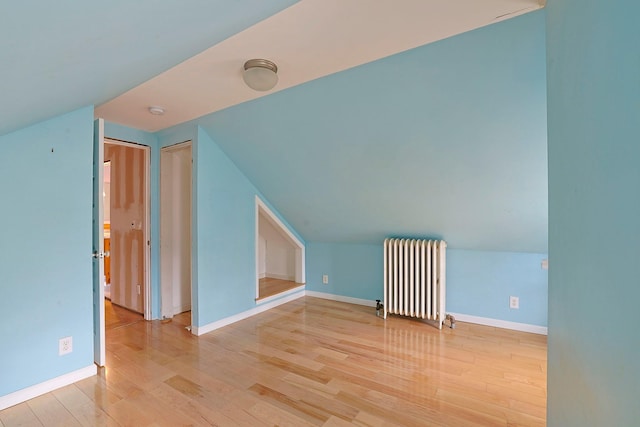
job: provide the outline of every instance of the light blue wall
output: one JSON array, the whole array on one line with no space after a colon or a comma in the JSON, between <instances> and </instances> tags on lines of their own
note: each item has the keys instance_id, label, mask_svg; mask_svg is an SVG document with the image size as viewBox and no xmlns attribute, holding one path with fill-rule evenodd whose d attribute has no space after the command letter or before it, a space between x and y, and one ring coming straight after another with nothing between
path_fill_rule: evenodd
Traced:
<instances>
[{"instance_id":1,"label":"light blue wall","mask_svg":"<svg viewBox=\"0 0 640 427\"><path fill-rule=\"evenodd\" d=\"M197 168L196 179L198 183L197 196L198 240L197 244L198 262L198 306L199 312L197 322L199 326L249 309L255 306L255 203L254 199L256 192L254 187L202 129L198 129L197 152Z\"/></svg>"},{"instance_id":2,"label":"light blue wall","mask_svg":"<svg viewBox=\"0 0 640 427\"><path fill-rule=\"evenodd\" d=\"M549 175L549 254L550 258L549 301L548 421L549 427L596 426L637 426L640 421L640 343L638 303L640 299L640 85L639 23L640 3L630 0L603 2L592 0L549 1L547 10Z\"/></svg>"},{"instance_id":3,"label":"light blue wall","mask_svg":"<svg viewBox=\"0 0 640 427\"><path fill-rule=\"evenodd\" d=\"M447 248L447 311L476 316L541 326L547 326L547 271L541 269L541 262L547 256L539 254L459 250ZM308 242L307 247L307 290L370 300L383 299L383 245L326 243ZM520 297L520 310L509 309L509 299L511 295ZM322 284L323 274L329 275L329 284Z\"/></svg>"},{"instance_id":4,"label":"light blue wall","mask_svg":"<svg viewBox=\"0 0 640 427\"><path fill-rule=\"evenodd\" d=\"M326 243L308 242L306 246L306 289L313 291L369 300L383 299L383 246L371 244ZM323 284L321 278L325 274L329 276L329 284Z\"/></svg>"},{"instance_id":5,"label":"light blue wall","mask_svg":"<svg viewBox=\"0 0 640 427\"><path fill-rule=\"evenodd\" d=\"M379 243L389 234L443 236L452 247L478 250L547 253L547 188L545 48L544 11L537 11L322 78L220 111L197 121L256 186L267 196L309 242Z\"/></svg>"},{"instance_id":6,"label":"light blue wall","mask_svg":"<svg viewBox=\"0 0 640 427\"><path fill-rule=\"evenodd\" d=\"M547 326L548 273L541 266L542 259L546 259L546 254L476 251L447 249L447 311L451 312L541 326ZM518 296L520 309L509 309L509 296Z\"/></svg>"},{"instance_id":7,"label":"light blue wall","mask_svg":"<svg viewBox=\"0 0 640 427\"><path fill-rule=\"evenodd\" d=\"M0 343L0 396L91 365L93 361L92 244L92 171L93 107L87 107L0 137L0 222L3 226L0 242ZM73 353L58 357L58 339L67 336L73 337Z\"/></svg>"},{"instance_id":8,"label":"light blue wall","mask_svg":"<svg viewBox=\"0 0 640 427\"><path fill-rule=\"evenodd\" d=\"M151 249L150 277L151 283L151 311L152 319L156 319L160 317L160 309L159 264L159 154L158 139L155 134L109 122L105 122L105 137L127 142L135 143L150 147L150 195L151 227L150 231Z\"/></svg>"}]
</instances>

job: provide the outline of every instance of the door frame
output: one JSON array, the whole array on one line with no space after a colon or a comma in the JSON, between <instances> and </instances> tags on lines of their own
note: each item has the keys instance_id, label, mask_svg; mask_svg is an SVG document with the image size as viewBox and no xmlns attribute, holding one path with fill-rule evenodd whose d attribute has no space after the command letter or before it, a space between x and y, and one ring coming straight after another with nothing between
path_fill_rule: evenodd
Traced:
<instances>
[{"instance_id":1,"label":"door frame","mask_svg":"<svg viewBox=\"0 0 640 427\"><path fill-rule=\"evenodd\" d=\"M194 325L194 314L196 310L197 297L194 291L194 278L195 271L193 238L194 234L193 230L195 222L194 217L195 213L194 204L195 200L194 195L194 179L193 156L193 142L189 140L162 147L160 149L159 170L159 227L160 233L159 240L160 244L159 249L159 295L161 296L160 303L160 316L163 317L163 306L162 295L165 290L163 286L163 247L162 243L163 217L163 203L162 199L163 189L163 172L162 168L163 162L163 156L179 150L189 149L191 156L191 180L190 229L190 235L189 237L191 250L190 265L190 272L191 318L191 325Z\"/></svg>"},{"instance_id":2,"label":"door frame","mask_svg":"<svg viewBox=\"0 0 640 427\"><path fill-rule=\"evenodd\" d=\"M144 258L145 264L143 285L144 299L144 320L152 320L151 301L152 297L151 286L151 197L150 173L151 165L151 147L147 145L117 139L105 136L103 144L108 144L124 146L132 148L144 150L144 159L145 171L143 176L145 193L144 197L145 201L145 212L144 219L145 223L144 232L144 240L146 241ZM101 185L101 191L103 191L103 182Z\"/></svg>"}]
</instances>

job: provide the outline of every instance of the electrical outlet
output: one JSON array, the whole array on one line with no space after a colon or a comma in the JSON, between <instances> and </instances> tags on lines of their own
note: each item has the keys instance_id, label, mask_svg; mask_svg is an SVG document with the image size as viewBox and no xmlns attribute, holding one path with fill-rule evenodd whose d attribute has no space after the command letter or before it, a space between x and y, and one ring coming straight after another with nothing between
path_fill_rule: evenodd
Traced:
<instances>
[{"instance_id":1,"label":"electrical outlet","mask_svg":"<svg viewBox=\"0 0 640 427\"><path fill-rule=\"evenodd\" d=\"M511 309L519 309L519 297L515 296L510 296L509 303L510 310Z\"/></svg>"},{"instance_id":2,"label":"electrical outlet","mask_svg":"<svg viewBox=\"0 0 640 427\"><path fill-rule=\"evenodd\" d=\"M139 283L137 286L137 294L140 295L141 293L141 286Z\"/></svg>"},{"instance_id":3,"label":"electrical outlet","mask_svg":"<svg viewBox=\"0 0 640 427\"><path fill-rule=\"evenodd\" d=\"M329 282L328 275L323 275L322 278L322 283L324 284L328 284Z\"/></svg>"},{"instance_id":4,"label":"electrical outlet","mask_svg":"<svg viewBox=\"0 0 640 427\"><path fill-rule=\"evenodd\" d=\"M60 339L59 342L59 356L61 356L72 352L73 350L72 337L68 336L70 337L65 337Z\"/></svg>"}]
</instances>

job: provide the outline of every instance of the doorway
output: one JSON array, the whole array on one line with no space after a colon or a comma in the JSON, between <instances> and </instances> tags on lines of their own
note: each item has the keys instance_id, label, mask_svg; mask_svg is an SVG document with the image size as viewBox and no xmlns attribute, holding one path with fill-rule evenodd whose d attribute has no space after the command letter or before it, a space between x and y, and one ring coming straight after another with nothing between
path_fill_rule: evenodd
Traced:
<instances>
[{"instance_id":1,"label":"doorway","mask_svg":"<svg viewBox=\"0 0 640 427\"><path fill-rule=\"evenodd\" d=\"M160 273L161 295L161 315L163 319L170 319L174 316L192 310L192 153L192 143L188 141L161 149L160 158Z\"/></svg>"},{"instance_id":2,"label":"doorway","mask_svg":"<svg viewBox=\"0 0 640 427\"><path fill-rule=\"evenodd\" d=\"M105 170L103 194L104 200L104 226L105 248L109 245L109 251L105 261L105 289L108 293L111 303L143 315L148 321L151 317L150 308L150 277L149 273L150 257L149 225L150 221L149 162L149 147L111 139L104 139L104 154ZM107 184L107 165L109 182Z\"/></svg>"},{"instance_id":3,"label":"doorway","mask_svg":"<svg viewBox=\"0 0 640 427\"><path fill-rule=\"evenodd\" d=\"M122 278L134 278L133 285L125 286L124 298L122 289L117 289L126 304L126 288L132 288L134 293L142 296L142 310L145 320L151 320L150 278L150 147L104 138L104 120L99 118L94 121L93 156L93 212L92 261L94 351L94 363L99 366L104 366L106 361L105 318L105 306L112 303L105 298L105 238L109 237L111 250L108 254L110 263L110 296L113 301L115 288L122 286ZM108 235L105 235L104 206L106 196L104 175L105 171L105 161L109 162L109 218ZM131 156L121 156L118 147L131 149ZM140 207L132 209L132 197L141 200ZM136 260L141 260L137 253L142 253L141 262L135 260L122 254L133 254L134 249ZM133 168L137 173L120 173ZM140 298L134 296L131 300L138 304ZM115 217L127 218L125 223ZM134 164L139 164L138 168L134 169ZM123 238L130 232L129 238Z\"/></svg>"}]
</instances>

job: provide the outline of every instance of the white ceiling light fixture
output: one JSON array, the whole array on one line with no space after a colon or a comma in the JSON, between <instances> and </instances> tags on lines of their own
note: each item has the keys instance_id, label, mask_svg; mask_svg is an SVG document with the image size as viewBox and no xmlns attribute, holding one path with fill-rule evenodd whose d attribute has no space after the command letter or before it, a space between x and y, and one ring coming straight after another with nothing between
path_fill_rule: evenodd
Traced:
<instances>
[{"instance_id":1,"label":"white ceiling light fixture","mask_svg":"<svg viewBox=\"0 0 640 427\"><path fill-rule=\"evenodd\" d=\"M245 62L244 67L243 79L248 86L253 89L259 91L267 91L273 89L278 81L277 71L278 69L274 62L264 59L252 59Z\"/></svg>"},{"instance_id":2,"label":"white ceiling light fixture","mask_svg":"<svg viewBox=\"0 0 640 427\"><path fill-rule=\"evenodd\" d=\"M148 108L149 113L153 115L163 115L165 112L164 108L157 106L152 106Z\"/></svg>"}]
</instances>

